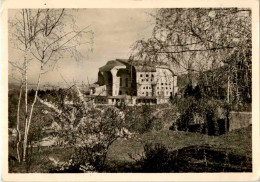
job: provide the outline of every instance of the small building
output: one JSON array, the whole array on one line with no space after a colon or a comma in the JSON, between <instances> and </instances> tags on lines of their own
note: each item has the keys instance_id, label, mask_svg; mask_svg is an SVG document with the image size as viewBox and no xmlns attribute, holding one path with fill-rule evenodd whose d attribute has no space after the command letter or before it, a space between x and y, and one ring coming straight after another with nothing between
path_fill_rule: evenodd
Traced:
<instances>
[{"instance_id":1,"label":"small building","mask_svg":"<svg viewBox=\"0 0 260 182\"><path fill-rule=\"evenodd\" d=\"M91 94L87 97L95 103L106 104L111 104L124 103L128 105L145 104L155 104L168 103L171 97L175 96L178 91L177 82L177 77L170 68L169 66L165 65L161 65L153 63L145 63L141 61L131 61L127 59L117 59L106 62L107 64L99 68L97 86L91 90Z\"/></svg>"}]
</instances>

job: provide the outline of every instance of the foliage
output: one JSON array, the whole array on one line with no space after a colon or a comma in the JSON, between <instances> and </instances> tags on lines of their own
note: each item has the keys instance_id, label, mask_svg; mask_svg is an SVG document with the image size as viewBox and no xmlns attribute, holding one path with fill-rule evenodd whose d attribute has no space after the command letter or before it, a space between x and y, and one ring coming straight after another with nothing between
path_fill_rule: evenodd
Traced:
<instances>
[{"instance_id":1,"label":"foliage","mask_svg":"<svg viewBox=\"0 0 260 182\"><path fill-rule=\"evenodd\" d=\"M73 101L69 101L66 96L62 102L54 103L49 102L39 99L41 103L48 107L47 111L58 119L61 129L56 132L56 135L64 146L74 146L74 151L69 164L65 163L65 165L85 171L102 171L106 160L108 150L114 141L120 138L126 139L131 137L131 133L126 129L125 117L124 113L115 107L112 107L100 109L88 103L86 103L80 90L76 86L77 94L74 91L70 92L74 97Z\"/></svg>"},{"instance_id":2,"label":"foliage","mask_svg":"<svg viewBox=\"0 0 260 182\"><path fill-rule=\"evenodd\" d=\"M141 105L143 106L139 106L127 107L124 111L125 115L128 125L129 130L135 132L142 134L148 132L152 130L158 130L162 129L162 126L163 124L161 120L163 119L159 117L155 113L156 109L157 108L149 105Z\"/></svg>"},{"instance_id":3,"label":"foliage","mask_svg":"<svg viewBox=\"0 0 260 182\"><path fill-rule=\"evenodd\" d=\"M163 8L152 14L155 20L155 24L152 35L148 40L137 40L133 47L132 59L141 60L148 62L164 64L165 63L174 65L175 72L180 73L187 73L191 75L197 73L201 75L201 79L205 86L209 89L207 93L217 95L219 86L223 88L223 81L226 87L228 98L232 102L240 103L245 101L250 102L252 97L251 83L252 67L252 56L251 13L251 9L233 8L192 8L188 9L172 8L171 9Z\"/></svg>"},{"instance_id":4,"label":"foliage","mask_svg":"<svg viewBox=\"0 0 260 182\"><path fill-rule=\"evenodd\" d=\"M202 97L199 86L194 87L193 89L191 85L187 85L185 92L185 97L179 99L176 103L177 112L179 113L179 117L174 124L178 126L173 126L171 127L176 127L179 129L177 130L191 131L190 128L192 126L199 126L198 131L211 135L219 135L219 125L218 123L220 119L227 120L229 115L229 105L223 101L215 99L211 97L205 97L207 96Z\"/></svg>"},{"instance_id":5,"label":"foliage","mask_svg":"<svg viewBox=\"0 0 260 182\"><path fill-rule=\"evenodd\" d=\"M150 143L144 145L144 155L140 160L141 168L142 172L158 172L156 173L163 172L171 172L174 165L174 158L173 156L168 150L165 146L159 143L154 144L154 145Z\"/></svg>"}]
</instances>

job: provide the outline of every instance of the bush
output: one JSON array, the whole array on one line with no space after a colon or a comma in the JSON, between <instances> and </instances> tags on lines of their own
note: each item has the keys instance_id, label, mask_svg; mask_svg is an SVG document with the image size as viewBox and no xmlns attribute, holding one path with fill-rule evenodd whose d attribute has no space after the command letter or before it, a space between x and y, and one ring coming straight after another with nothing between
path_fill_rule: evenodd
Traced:
<instances>
[{"instance_id":1,"label":"bush","mask_svg":"<svg viewBox=\"0 0 260 182\"><path fill-rule=\"evenodd\" d=\"M220 120L227 120L229 111L227 104L223 101L212 98L203 97L198 99L194 96L186 96L186 97L179 99L176 103L179 115L179 116L176 121L173 125L171 128L175 128L176 126L173 126L177 124L177 130L186 131L193 131L200 132L211 135L219 135L219 126Z\"/></svg>"},{"instance_id":2,"label":"bush","mask_svg":"<svg viewBox=\"0 0 260 182\"><path fill-rule=\"evenodd\" d=\"M145 144L144 149L144 155L140 160L141 168L142 172L170 172L174 170L174 160L173 156L164 145L157 143L153 145L154 144L148 143L150 144Z\"/></svg>"},{"instance_id":3,"label":"bush","mask_svg":"<svg viewBox=\"0 0 260 182\"><path fill-rule=\"evenodd\" d=\"M125 114L116 107L106 107L101 109L85 101L83 95L76 86L77 93L71 93L73 100L69 100L70 96L64 98L62 102L55 103L49 102L39 99L41 103L46 106L51 114L56 118L61 128L52 134L57 137L58 137L63 145L74 147L74 152L69 161L59 164L57 161L57 171L76 170L84 172L96 171L101 172L104 167L108 150L114 141L120 138L125 139L131 137L131 133L126 129Z\"/></svg>"}]
</instances>

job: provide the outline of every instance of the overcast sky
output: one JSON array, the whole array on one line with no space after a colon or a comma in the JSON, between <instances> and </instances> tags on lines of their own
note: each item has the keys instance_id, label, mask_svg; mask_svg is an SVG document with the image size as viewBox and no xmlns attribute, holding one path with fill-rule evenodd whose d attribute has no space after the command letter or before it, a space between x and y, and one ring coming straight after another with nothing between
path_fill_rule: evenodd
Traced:
<instances>
[{"instance_id":1,"label":"overcast sky","mask_svg":"<svg viewBox=\"0 0 260 182\"><path fill-rule=\"evenodd\" d=\"M82 81L87 84L87 78L91 82L97 81L98 68L104 65L107 61L119 58L129 58L131 47L136 40L150 38L154 24L154 20L149 14L156 10L152 9L81 9L77 11L67 11L74 16L77 25L81 28L90 25L94 33L94 39L93 52L86 51L89 48L82 46L80 49L85 58L78 62L76 62L69 57L59 61L54 70L49 71L48 73L44 74L42 82L44 84L48 83L52 84L56 84L63 81L63 77L68 82L76 81L81 83ZM9 45L9 60L21 60L23 57L21 53L14 49ZM38 65L31 64L30 70L29 81L31 83L35 83L36 81L38 70ZM9 11L9 18L11 19L17 11ZM9 75L15 73L9 64ZM13 82L15 81L10 75L8 81Z\"/></svg>"}]
</instances>

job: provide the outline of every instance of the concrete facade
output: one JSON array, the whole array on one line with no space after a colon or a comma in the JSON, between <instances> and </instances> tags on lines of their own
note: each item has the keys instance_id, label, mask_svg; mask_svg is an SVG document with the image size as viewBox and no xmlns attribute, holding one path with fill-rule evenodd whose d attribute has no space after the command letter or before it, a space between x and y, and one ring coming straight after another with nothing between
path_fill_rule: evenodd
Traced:
<instances>
[{"instance_id":1,"label":"concrete facade","mask_svg":"<svg viewBox=\"0 0 260 182\"><path fill-rule=\"evenodd\" d=\"M106 104L126 103L127 105L144 104L156 104L165 103L169 102L170 97L175 96L178 91L177 82L177 77L169 67L165 65L147 65L141 64L141 61L137 61L133 62L128 60L116 59L117 60L108 61L106 65L105 65L99 69L98 78L98 82L96 83L100 86L92 90L89 98L93 98L93 102L97 103Z\"/></svg>"}]
</instances>

